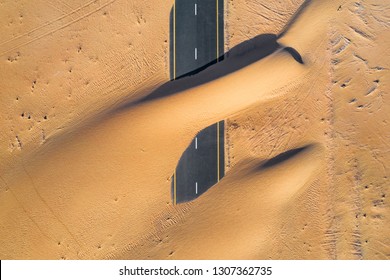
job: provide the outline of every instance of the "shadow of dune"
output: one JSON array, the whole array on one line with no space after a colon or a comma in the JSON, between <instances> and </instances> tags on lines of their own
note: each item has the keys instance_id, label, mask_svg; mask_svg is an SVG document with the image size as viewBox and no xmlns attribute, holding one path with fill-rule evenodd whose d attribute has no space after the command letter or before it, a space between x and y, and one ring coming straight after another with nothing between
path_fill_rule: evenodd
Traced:
<instances>
[{"instance_id":1,"label":"shadow of dune","mask_svg":"<svg viewBox=\"0 0 390 280\"><path fill-rule=\"evenodd\" d=\"M234 47L224 55L225 59L224 60L213 65L206 65L194 75L185 77L178 80L169 81L160 86L148 95L137 100L126 103L119 107L118 109L125 109L131 106L151 101L170 96L189 89L212 81L237 71L270 55L277 50L287 51L297 62L303 64L301 56L294 48L281 46L276 40L278 35L272 34L261 34Z\"/></svg>"},{"instance_id":2,"label":"shadow of dune","mask_svg":"<svg viewBox=\"0 0 390 280\"><path fill-rule=\"evenodd\" d=\"M291 47L285 47L283 50L289 53L298 63L303 64L304 64L303 60L301 56L298 51Z\"/></svg>"},{"instance_id":3,"label":"shadow of dune","mask_svg":"<svg viewBox=\"0 0 390 280\"><path fill-rule=\"evenodd\" d=\"M176 80L170 81L164 84L147 96L138 101L137 103L150 101L169 96L182 91L201 85L232 73L260 60L280 49L287 52L299 63L304 64L301 56L294 48L288 47L283 48L277 41L277 34L262 34L237 45L224 54L225 59L221 62L215 63L216 61L210 63L185 75L186 77Z\"/></svg>"},{"instance_id":4,"label":"shadow of dune","mask_svg":"<svg viewBox=\"0 0 390 280\"><path fill-rule=\"evenodd\" d=\"M301 153L310 149L313 148L313 144L289 150L278 155L266 161L256 168L259 170L267 169L282 163L296 156Z\"/></svg>"},{"instance_id":5,"label":"shadow of dune","mask_svg":"<svg viewBox=\"0 0 390 280\"><path fill-rule=\"evenodd\" d=\"M216 60L212 61L205 65L191 72L163 84L149 94L136 100L125 103L117 107L117 109L124 109L142 103L147 102L166 97L177 93L206 83L227 75L243 68L257 61L258 61L280 49L289 53L299 64L304 64L302 57L297 50L289 46L285 47L277 42L288 30L293 25L296 20L312 1L310 0L305 0L287 23L279 34L269 34L271 33L262 34L241 43L232 48L218 59L218 64ZM173 11L171 8L170 15L170 35L173 31ZM170 43L170 61L173 61L173 43L171 38ZM172 77L172 68L170 65L170 74Z\"/></svg>"},{"instance_id":6,"label":"shadow of dune","mask_svg":"<svg viewBox=\"0 0 390 280\"><path fill-rule=\"evenodd\" d=\"M153 91L148 95L137 100L127 103L119 107L123 109L141 103L147 102L166 97L209 82L232 73L260 60L280 49L287 52L300 64L304 64L302 57L297 50L288 46L286 47L279 44L277 40L282 37L311 2L311 0L305 0L287 23L279 34L264 33L237 45L221 56L205 65L186 74L178 77L174 80L165 83ZM173 34L173 11L171 8L170 15L170 34ZM170 61L173 61L173 41L171 38L170 43ZM172 68L170 65L170 74L172 77Z\"/></svg>"},{"instance_id":7,"label":"shadow of dune","mask_svg":"<svg viewBox=\"0 0 390 280\"><path fill-rule=\"evenodd\" d=\"M150 101L155 99L162 98L211 81L227 75L247 66L271 54L281 47L276 40L278 35L272 34L261 34L234 47L224 54L225 59L215 64L216 61L210 63L185 75L186 76L180 79L167 82L150 94L137 102L143 102Z\"/></svg>"}]
</instances>

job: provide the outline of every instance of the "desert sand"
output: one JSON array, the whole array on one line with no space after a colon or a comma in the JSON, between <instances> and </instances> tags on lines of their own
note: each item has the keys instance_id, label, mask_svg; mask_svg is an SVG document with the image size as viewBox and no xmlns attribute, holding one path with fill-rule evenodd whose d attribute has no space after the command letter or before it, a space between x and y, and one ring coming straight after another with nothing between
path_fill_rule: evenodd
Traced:
<instances>
[{"instance_id":1,"label":"desert sand","mask_svg":"<svg viewBox=\"0 0 390 280\"><path fill-rule=\"evenodd\" d=\"M0 155L0 259L390 259L389 163L390 159L390 73L390 2L377 0L351 1L347 0L225 1L225 59L198 74L175 81L169 81L169 14L174 1L105 0L97 1L1 1L0 78L1 92ZM198 131L222 119L226 120L226 176L206 193L192 202L172 205L170 190L172 173L181 155ZM276 38L280 48L262 56L266 43L253 38ZM143 99L167 84L172 93L160 98ZM294 48L301 56L304 64L300 63L282 47ZM226 71L233 70L201 84L202 78ZM235 67L243 61L251 61L243 67ZM182 89L181 84L198 84Z\"/></svg>"}]
</instances>

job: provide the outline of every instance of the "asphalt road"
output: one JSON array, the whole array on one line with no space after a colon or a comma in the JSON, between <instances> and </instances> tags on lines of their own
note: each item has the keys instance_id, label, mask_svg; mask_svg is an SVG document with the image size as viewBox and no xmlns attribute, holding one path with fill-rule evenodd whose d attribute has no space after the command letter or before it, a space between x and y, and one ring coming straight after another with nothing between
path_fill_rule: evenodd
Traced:
<instances>
[{"instance_id":1,"label":"asphalt road","mask_svg":"<svg viewBox=\"0 0 390 280\"><path fill-rule=\"evenodd\" d=\"M175 205L177 203L187 202L195 199L205 192L219 181L224 175L225 160L224 149L224 121L221 121L208 127L199 132L185 151L180 159L173 176L171 182L172 199Z\"/></svg>"},{"instance_id":2,"label":"asphalt road","mask_svg":"<svg viewBox=\"0 0 390 280\"><path fill-rule=\"evenodd\" d=\"M172 80L195 73L212 64L218 61L223 57L224 49L224 25L223 0L176 0L171 12L170 27L170 75Z\"/></svg>"}]
</instances>

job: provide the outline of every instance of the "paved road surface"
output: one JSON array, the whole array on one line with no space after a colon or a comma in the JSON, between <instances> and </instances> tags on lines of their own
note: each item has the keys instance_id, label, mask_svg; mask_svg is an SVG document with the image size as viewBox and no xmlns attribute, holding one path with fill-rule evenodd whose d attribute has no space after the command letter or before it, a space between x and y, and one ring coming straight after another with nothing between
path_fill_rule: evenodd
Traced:
<instances>
[{"instance_id":1,"label":"paved road surface","mask_svg":"<svg viewBox=\"0 0 390 280\"><path fill-rule=\"evenodd\" d=\"M176 0L171 12L170 37L170 53L171 71L170 75L172 80L182 77L200 70L205 67L216 62L223 56L224 50L224 31L223 0Z\"/></svg>"},{"instance_id":2,"label":"paved road surface","mask_svg":"<svg viewBox=\"0 0 390 280\"><path fill-rule=\"evenodd\" d=\"M225 158L224 151L224 121L221 121L200 131L193 140L180 159L177 167L172 178L171 188L172 192L172 197L174 204L190 201L197 198L220 180L224 175Z\"/></svg>"}]
</instances>

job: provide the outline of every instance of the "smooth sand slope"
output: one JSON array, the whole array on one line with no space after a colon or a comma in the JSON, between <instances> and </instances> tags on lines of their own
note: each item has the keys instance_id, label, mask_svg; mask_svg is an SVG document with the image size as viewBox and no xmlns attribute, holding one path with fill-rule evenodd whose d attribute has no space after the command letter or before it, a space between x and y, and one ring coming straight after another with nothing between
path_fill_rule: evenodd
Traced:
<instances>
[{"instance_id":1,"label":"smooth sand slope","mask_svg":"<svg viewBox=\"0 0 390 280\"><path fill-rule=\"evenodd\" d=\"M389 208L389 106L390 6L382 1L288 1L284 3L240 0L226 2L226 59L199 74L169 83L169 13L172 3L139 1L91 1L83 4L56 0L16 5L11 2L1 4L2 38L0 42L1 105L0 168L0 259L79 259L388 259L390 255ZM226 143L227 175L205 194L190 203L171 205L170 178L180 156L199 130L222 119L227 119ZM302 57L303 64L299 63L284 47L292 48Z\"/></svg>"}]
</instances>

